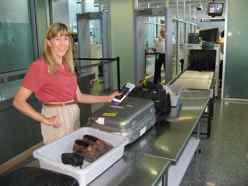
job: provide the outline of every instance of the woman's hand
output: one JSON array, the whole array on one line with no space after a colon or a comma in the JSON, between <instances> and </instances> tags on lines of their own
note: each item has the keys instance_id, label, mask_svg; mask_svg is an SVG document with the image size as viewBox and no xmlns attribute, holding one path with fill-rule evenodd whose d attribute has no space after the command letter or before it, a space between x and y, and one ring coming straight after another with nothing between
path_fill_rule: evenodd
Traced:
<instances>
[{"instance_id":1,"label":"woman's hand","mask_svg":"<svg viewBox=\"0 0 248 186\"><path fill-rule=\"evenodd\" d=\"M121 93L117 91L112 92L110 95L98 96L87 94L82 94L78 86L77 91L77 95L76 99L78 103L84 103L88 104L97 103L102 103L111 102L114 97L117 96L121 95Z\"/></svg>"},{"instance_id":2,"label":"woman's hand","mask_svg":"<svg viewBox=\"0 0 248 186\"><path fill-rule=\"evenodd\" d=\"M115 91L113 92L109 95L108 103L109 102L111 102L112 101L114 97L119 96L123 93L117 92L119 91Z\"/></svg>"},{"instance_id":3,"label":"woman's hand","mask_svg":"<svg viewBox=\"0 0 248 186\"><path fill-rule=\"evenodd\" d=\"M51 126L55 128L59 128L61 126L58 116L44 117L46 116L44 116L42 121L40 121L44 124Z\"/></svg>"},{"instance_id":4,"label":"woman's hand","mask_svg":"<svg viewBox=\"0 0 248 186\"><path fill-rule=\"evenodd\" d=\"M18 90L14 98L13 103L14 107L20 111L27 116L39 122L52 126L56 128L60 127L60 122L58 116L46 117L42 115L33 108L27 101L27 99L31 96L32 92L32 91L26 88L21 86Z\"/></svg>"}]
</instances>

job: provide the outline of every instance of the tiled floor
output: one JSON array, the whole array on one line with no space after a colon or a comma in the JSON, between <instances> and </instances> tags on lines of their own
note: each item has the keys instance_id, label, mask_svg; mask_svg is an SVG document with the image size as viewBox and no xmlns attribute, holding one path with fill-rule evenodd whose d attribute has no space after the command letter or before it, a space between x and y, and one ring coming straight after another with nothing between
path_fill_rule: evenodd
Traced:
<instances>
[{"instance_id":1,"label":"tiled floor","mask_svg":"<svg viewBox=\"0 0 248 186\"><path fill-rule=\"evenodd\" d=\"M202 151L200 155L196 155L185 175L183 182L180 186L248 186L248 104L231 102L222 102L218 101L215 106L215 116L213 122L212 135L210 139L206 140L202 140L200 146Z\"/></svg>"}]
</instances>

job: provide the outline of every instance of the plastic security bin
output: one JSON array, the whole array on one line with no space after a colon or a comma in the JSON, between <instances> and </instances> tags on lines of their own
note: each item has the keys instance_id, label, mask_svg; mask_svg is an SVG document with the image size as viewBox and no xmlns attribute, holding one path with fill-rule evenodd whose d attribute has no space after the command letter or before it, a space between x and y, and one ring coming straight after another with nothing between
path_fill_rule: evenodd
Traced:
<instances>
[{"instance_id":1,"label":"plastic security bin","mask_svg":"<svg viewBox=\"0 0 248 186\"><path fill-rule=\"evenodd\" d=\"M124 152L124 148L128 141L124 136L116 135L96 129L88 127L84 127L50 144L44 146L34 151L33 156L38 159L41 167L50 170L62 173L71 176L75 178L79 181L80 186L84 186L91 182L94 179L114 163L123 156ZM61 154L67 152L72 152L73 145L75 140L81 138L86 134L94 136L99 138L107 142L113 146L111 150L107 152L92 163L85 161L83 167L81 168L63 164L61 160Z\"/></svg>"}]
</instances>

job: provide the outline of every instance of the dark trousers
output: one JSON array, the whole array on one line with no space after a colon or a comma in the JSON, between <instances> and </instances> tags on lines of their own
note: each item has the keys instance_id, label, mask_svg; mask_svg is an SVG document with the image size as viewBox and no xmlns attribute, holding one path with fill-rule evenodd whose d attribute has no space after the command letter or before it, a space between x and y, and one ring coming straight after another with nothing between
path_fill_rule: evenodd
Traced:
<instances>
[{"instance_id":1,"label":"dark trousers","mask_svg":"<svg viewBox=\"0 0 248 186\"><path fill-rule=\"evenodd\" d=\"M165 54L159 53L156 55L155 64L154 79L154 83L156 84L161 82L161 68L163 64L164 68L165 70Z\"/></svg>"}]
</instances>

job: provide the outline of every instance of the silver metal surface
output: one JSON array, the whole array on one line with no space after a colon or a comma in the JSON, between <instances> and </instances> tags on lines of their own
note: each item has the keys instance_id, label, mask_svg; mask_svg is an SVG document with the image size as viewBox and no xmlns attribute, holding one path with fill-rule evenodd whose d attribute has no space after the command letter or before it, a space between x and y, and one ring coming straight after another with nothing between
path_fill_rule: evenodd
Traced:
<instances>
[{"instance_id":1,"label":"silver metal surface","mask_svg":"<svg viewBox=\"0 0 248 186\"><path fill-rule=\"evenodd\" d=\"M213 72L205 71L196 71L188 70L186 71L179 77L183 79L187 78L194 79L192 78L201 79L213 79L214 72L213 74Z\"/></svg>"},{"instance_id":2,"label":"silver metal surface","mask_svg":"<svg viewBox=\"0 0 248 186\"><path fill-rule=\"evenodd\" d=\"M142 154L134 150L128 150L122 159L117 162L109 169L95 180L88 186L100 186L98 185L107 186L155 186L163 176L164 172L166 172L169 165L169 161L165 159L148 155Z\"/></svg>"},{"instance_id":3,"label":"silver metal surface","mask_svg":"<svg viewBox=\"0 0 248 186\"><path fill-rule=\"evenodd\" d=\"M206 90L210 89L212 82L212 80L206 79L193 79L187 78L189 79L179 79L179 80L175 82L174 86L179 87L183 90L186 89L201 89Z\"/></svg>"},{"instance_id":4,"label":"silver metal surface","mask_svg":"<svg viewBox=\"0 0 248 186\"><path fill-rule=\"evenodd\" d=\"M90 184L90 186L96 186L100 185L109 186L134 186L132 185L152 186L157 184L161 179L164 185L167 185L167 170L171 160L174 164L180 157L191 136L193 131L198 125L200 119L208 104L210 97L210 91L201 91L187 91L182 93L182 106L179 117L171 120L170 123L166 122L158 124L145 134L142 138L127 146L126 153L123 158L116 163L103 174Z\"/></svg>"},{"instance_id":5,"label":"silver metal surface","mask_svg":"<svg viewBox=\"0 0 248 186\"><path fill-rule=\"evenodd\" d=\"M186 71L180 75L170 86L174 88L176 90L180 89L181 90L188 90L192 89L199 90L210 90L212 86L212 83L214 79L214 76L213 72L209 72L191 71Z\"/></svg>"},{"instance_id":6,"label":"silver metal surface","mask_svg":"<svg viewBox=\"0 0 248 186\"><path fill-rule=\"evenodd\" d=\"M157 125L151 130L142 138L135 142L130 148L135 149L141 152L155 156L161 157L175 162L178 160L183 150L192 134L208 104L209 98L205 92L205 94L200 91L192 91L191 95L187 94L182 96L182 100L183 104L179 117L173 120L169 123L164 122Z\"/></svg>"}]
</instances>

